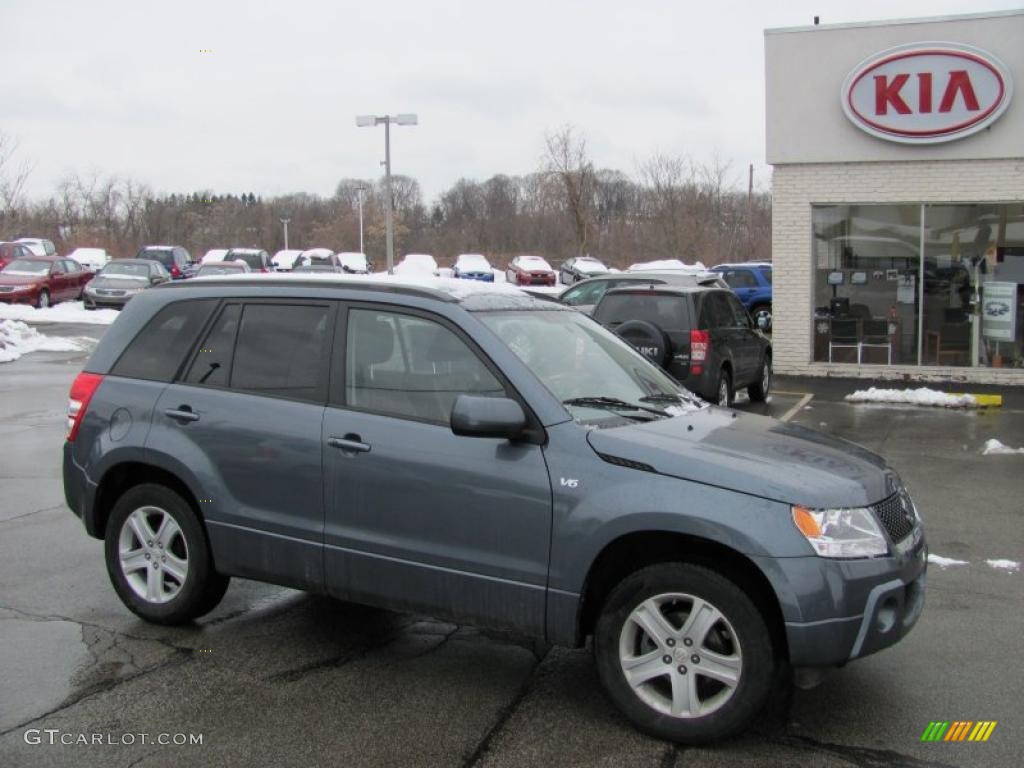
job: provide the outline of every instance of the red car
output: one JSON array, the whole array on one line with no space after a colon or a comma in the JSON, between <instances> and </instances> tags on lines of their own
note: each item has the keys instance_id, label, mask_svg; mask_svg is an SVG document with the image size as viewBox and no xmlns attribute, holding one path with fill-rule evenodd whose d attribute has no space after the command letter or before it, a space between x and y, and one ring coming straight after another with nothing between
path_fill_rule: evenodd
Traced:
<instances>
[{"instance_id":1,"label":"red car","mask_svg":"<svg viewBox=\"0 0 1024 768\"><path fill-rule=\"evenodd\" d=\"M17 242L0 242L0 271L9 263L19 258L34 258L34 255L27 245Z\"/></svg>"},{"instance_id":2,"label":"red car","mask_svg":"<svg viewBox=\"0 0 1024 768\"><path fill-rule=\"evenodd\" d=\"M521 255L514 258L506 270L506 281L518 285L543 285L552 286L556 285L557 274L543 257L527 255Z\"/></svg>"},{"instance_id":3,"label":"red car","mask_svg":"<svg viewBox=\"0 0 1024 768\"><path fill-rule=\"evenodd\" d=\"M15 259L0 270L0 301L11 303L25 303L44 308L60 301L80 299L85 285L94 275L76 261L64 258L33 256Z\"/></svg>"}]
</instances>

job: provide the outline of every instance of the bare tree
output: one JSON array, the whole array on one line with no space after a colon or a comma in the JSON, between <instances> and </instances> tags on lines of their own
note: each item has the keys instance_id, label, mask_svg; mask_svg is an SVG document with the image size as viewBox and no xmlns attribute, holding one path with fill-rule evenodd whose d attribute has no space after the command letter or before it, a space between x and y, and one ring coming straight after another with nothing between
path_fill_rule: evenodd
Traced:
<instances>
[{"instance_id":1,"label":"bare tree","mask_svg":"<svg viewBox=\"0 0 1024 768\"><path fill-rule=\"evenodd\" d=\"M19 144L17 140L0 131L0 204L2 208L0 212L5 218L15 216L20 211L24 204L24 189L34 165L26 159L17 162L16 156Z\"/></svg>"},{"instance_id":2,"label":"bare tree","mask_svg":"<svg viewBox=\"0 0 1024 768\"><path fill-rule=\"evenodd\" d=\"M546 148L543 165L546 172L559 178L563 187L565 209L572 223L577 254L587 254L588 238L591 222L594 179L594 169L588 157L585 138L572 126L565 126L554 133L547 134L545 138Z\"/></svg>"}]
</instances>

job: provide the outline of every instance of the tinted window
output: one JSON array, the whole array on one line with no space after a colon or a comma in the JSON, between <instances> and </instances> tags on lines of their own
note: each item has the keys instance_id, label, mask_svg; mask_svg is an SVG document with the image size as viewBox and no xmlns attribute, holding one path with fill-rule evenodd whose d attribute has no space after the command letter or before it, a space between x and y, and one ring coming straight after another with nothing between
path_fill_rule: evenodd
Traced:
<instances>
[{"instance_id":1,"label":"tinted window","mask_svg":"<svg viewBox=\"0 0 1024 768\"><path fill-rule=\"evenodd\" d=\"M773 269L761 269L760 273L765 281L770 285L771 285L773 281L772 279L773 273Z\"/></svg>"},{"instance_id":2,"label":"tinted window","mask_svg":"<svg viewBox=\"0 0 1024 768\"><path fill-rule=\"evenodd\" d=\"M110 372L114 375L167 382L173 378L181 363L216 304L215 299L176 302L165 307L150 321L128 346Z\"/></svg>"},{"instance_id":3,"label":"tinted window","mask_svg":"<svg viewBox=\"0 0 1024 768\"><path fill-rule=\"evenodd\" d=\"M564 303L571 306L586 305L593 305L597 303L608 289L617 284L615 281L597 281L591 284L581 286L568 291L563 299Z\"/></svg>"},{"instance_id":4,"label":"tinted window","mask_svg":"<svg viewBox=\"0 0 1024 768\"><path fill-rule=\"evenodd\" d=\"M729 294L724 294L727 306L732 318L732 323L733 327L748 328L752 326L749 315L741 303L735 295Z\"/></svg>"},{"instance_id":5,"label":"tinted window","mask_svg":"<svg viewBox=\"0 0 1024 768\"><path fill-rule=\"evenodd\" d=\"M244 308L235 348L230 380L230 387L259 394L323 402L326 388L326 352L325 347L329 309L326 305L295 305L251 304Z\"/></svg>"},{"instance_id":6,"label":"tinted window","mask_svg":"<svg viewBox=\"0 0 1024 768\"><path fill-rule=\"evenodd\" d=\"M625 322L636 320L647 321L666 331L688 330L690 325L687 307L688 300L686 296L675 294L658 294L651 292L650 291L606 294L595 311L594 318L603 325L612 328Z\"/></svg>"},{"instance_id":7,"label":"tinted window","mask_svg":"<svg viewBox=\"0 0 1024 768\"><path fill-rule=\"evenodd\" d=\"M757 280L753 273L749 270L744 269L742 270L728 270L723 272L724 279L731 288L756 288L758 284Z\"/></svg>"},{"instance_id":8,"label":"tinted window","mask_svg":"<svg viewBox=\"0 0 1024 768\"><path fill-rule=\"evenodd\" d=\"M232 357L241 309L240 305L234 304L225 307L196 353L185 379L186 383L220 387L226 387L228 383Z\"/></svg>"},{"instance_id":9,"label":"tinted window","mask_svg":"<svg viewBox=\"0 0 1024 768\"><path fill-rule=\"evenodd\" d=\"M254 271L258 271L264 266L263 262L262 253L246 252L229 252L224 259L226 261L240 261L245 263Z\"/></svg>"},{"instance_id":10,"label":"tinted window","mask_svg":"<svg viewBox=\"0 0 1024 768\"><path fill-rule=\"evenodd\" d=\"M438 323L421 317L394 313L354 309L348 316L345 399L349 406L383 414L448 424L453 403L459 394L505 396L504 387L469 347L455 333Z\"/></svg>"},{"instance_id":11,"label":"tinted window","mask_svg":"<svg viewBox=\"0 0 1024 768\"><path fill-rule=\"evenodd\" d=\"M136 258L154 260L169 268L174 264L173 252L166 250L149 250L143 249L137 254Z\"/></svg>"}]
</instances>

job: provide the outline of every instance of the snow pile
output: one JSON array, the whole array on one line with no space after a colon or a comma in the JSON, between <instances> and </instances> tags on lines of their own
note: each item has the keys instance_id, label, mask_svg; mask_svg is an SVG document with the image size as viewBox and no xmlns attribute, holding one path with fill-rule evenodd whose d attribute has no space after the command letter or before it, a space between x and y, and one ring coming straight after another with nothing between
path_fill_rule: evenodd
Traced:
<instances>
[{"instance_id":1,"label":"snow pile","mask_svg":"<svg viewBox=\"0 0 1024 768\"><path fill-rule=\"evenodd\" d=\"M678 259L666 259L648 262L632 264L627 271L631 272L644 271L654 271L671 270L693 272L704 272L706 269L705 265L699 261L691 265L685 263Z\"/></svg>"},{"instance_id":2,"label":"snow pile","mask_svg":"<svg viewBox=\"0 0 1024 768\"><path fill-rule=\"evenodd\" d=\"M907 390L883 389L872 387L867 390L859 390L845 397L846 401L856 403L884 403L953 408L970 408L978 406L976 399L970 395L953 395L924 387Z\"/></svg>"},{"instance_id":3,"label":"snow pile","mask_svg":"<svg viewBox=\"0 0 1024 768\"><path fill-rule=\"evenodd\" d=\"M0 362L10 362L16 360L25 354L36 351L78 351L84 348L81 344L73 339L45 336L21 321L0 318Z\"/></svg>"},{"instance_id":4,"label":"snow pile","mask_svg":"<svg viewBox=\"0 0 1024 768\"><path fill-rule=\"evenodd\" d=\"M1017 571L1021 568L1019 562L1006 559L990 559L985 561L991 568L1012 571Z\"/></svg>"},{"instance_id":5,"label":"snow pile","mask_svg":"<svg viewBox=\"0 0 1024 768\"><path fill-rule=\"evenodd\" d=\"M1018 448L1012 448L1005 445L996 439L990 439L986 441L983 451L983 455L997 455L1024 454L1024 447Z\"/></svg>"},{"instance_id":6,"label":"snow pile","mask_svg":"<svg viewBox=\"0 0 1024 768\"><path fill-rule=\"evenodd\" d=\"M943 569L947 567L954 566L969 565L968 561L945 557L934 554L928 554L928 563L939 567Z\"/></svg>"},{"instance_id":7,"label":"snow pile","mask_svg":"<svg viewBox=\"0 0 1024 768\"><path fill-rule=\"evenodd\" d=\"M0 319L18 320L33 323L74 323L108 325L114 322L118 314L118 310L108 309L89 311L85 310L82 302L65 302L43 309L39 309L26 305L0 303Z\"/></svg>"}]
</instances>

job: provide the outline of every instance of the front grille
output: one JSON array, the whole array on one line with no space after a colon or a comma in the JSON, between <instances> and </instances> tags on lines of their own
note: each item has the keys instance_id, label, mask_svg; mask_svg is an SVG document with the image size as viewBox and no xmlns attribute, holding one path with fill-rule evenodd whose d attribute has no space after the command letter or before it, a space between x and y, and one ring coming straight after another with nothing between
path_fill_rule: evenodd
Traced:
<instances>
[{"instance_id":1,"label":"front grille","mask_svg":"<svg viewBox=\"0 0 1024 768\"><path fill-rule=\"evenodd\" d=\"M104 289L97 289L97 294L105 296L125 296L125 290Z\"/></svg>"},{"instance_id":2,"label":"front grille","mask_svg":"<svg viewBox=\"0 0 1024 768\"><path fill-rule=\"evenodd\" d=\"M897 493L876 504L872 508L880 522L894 543L900 542L912 532L914 525L913 513L901 494Z\"/></svg>"}]
</instances>

